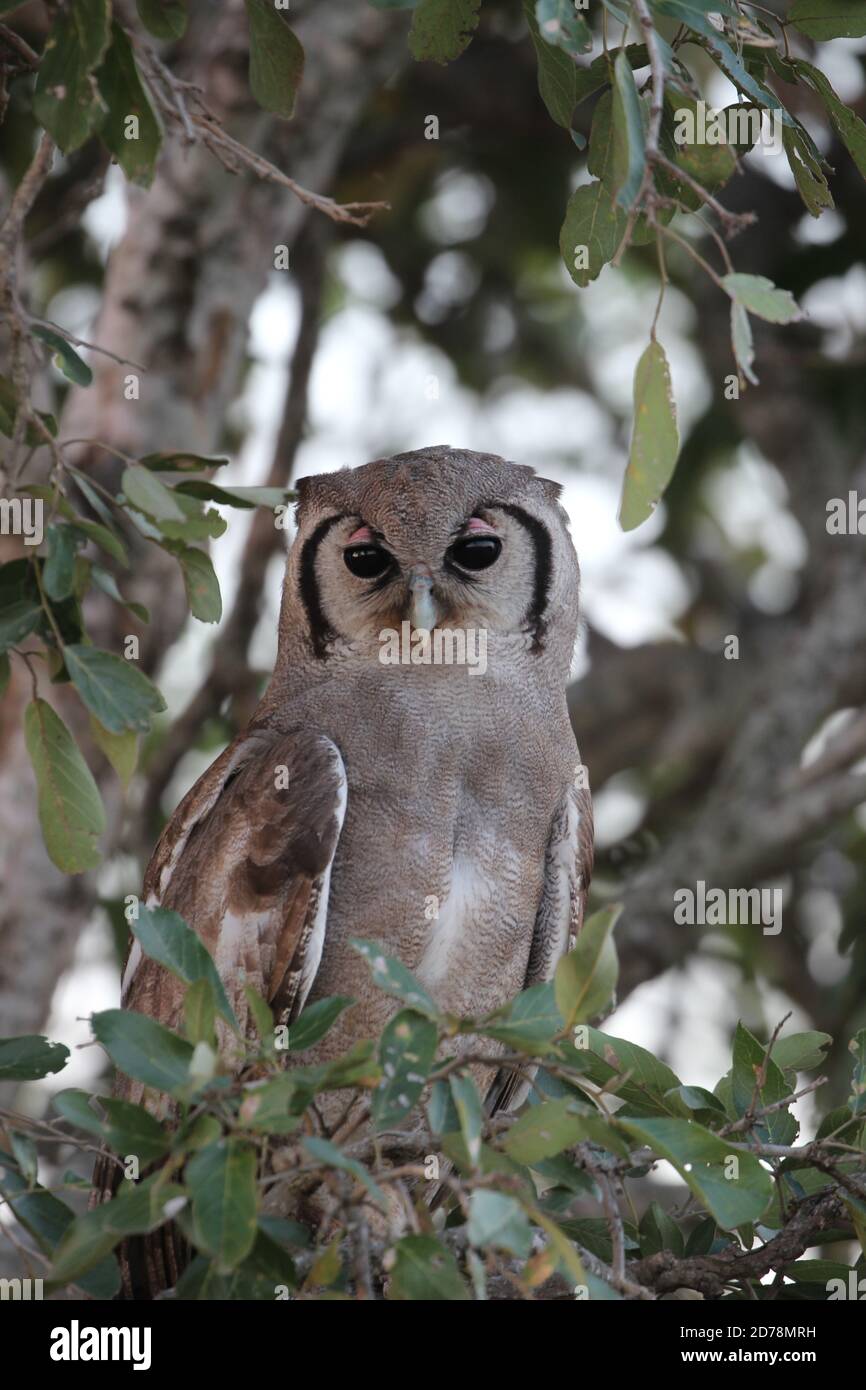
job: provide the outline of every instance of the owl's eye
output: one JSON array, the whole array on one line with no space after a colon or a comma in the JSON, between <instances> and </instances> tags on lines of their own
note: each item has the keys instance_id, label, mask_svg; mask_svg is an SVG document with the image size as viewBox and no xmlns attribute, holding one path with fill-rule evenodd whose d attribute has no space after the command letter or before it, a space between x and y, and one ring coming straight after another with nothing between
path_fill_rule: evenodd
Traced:
<instances>
[{"instance_id":1,"label":"owl's eye","mask_svg":"<svg viewBox=\"0 0 866 1390\"><path fill-rule=\"evenodd\" d=\"M382 576L392 564L392 556L386 551L378 546L370 544L360 544L346 548L344 552L344 560L347 567L354 576L364 579L373 579Z\"/></svg>"},{"instance_id":2,"label":"owl's eye","mask_svg":"<svg viewBox=\"0 0 866 1390\"><path fill-rule=\"evenodd\" d=\"M472 571L484 570L494 564L501 552L502 544L498 537L490 535L468 536L455 542L449 552L449 557L462 568Z\"/></svg>"}]
</instances>

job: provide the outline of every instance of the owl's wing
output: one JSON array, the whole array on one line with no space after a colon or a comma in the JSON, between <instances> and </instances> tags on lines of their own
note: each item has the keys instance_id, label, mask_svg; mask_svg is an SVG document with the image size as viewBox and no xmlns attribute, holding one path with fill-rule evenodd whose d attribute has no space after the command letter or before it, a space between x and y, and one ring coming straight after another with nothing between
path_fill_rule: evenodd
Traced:
<instances>
[{"instance_id":1,"label":"owl's wing","mask_svg":"<svg viewBox=\"0 0 866 1390\"><path fill-rule=\"evenodd\" d=\"M303 732L283 734L255 727L238 737L187 794L171 818L152 856L143 884L147 902L177 911L197 933L213 956L241 1028L247 1031L249 1010L243 986L250 983L269 1001L278 1021L290 1021L300 1012L317 972L324 943L331 868L346 809L347 789L345 770L337 747L326 737ZM172 1222L150 1235L125 1241L119 1252L126 1297L153 1297L176 1282L190 1254ZM135 941L125 967L122 1004L176 1029L182 1025L185 986L158 963L144 956ZM91 1205L110 1200L119 1182L116 1164L104 1153L95 1164ZM144 1097L142 1084L119 1076L115 1093L137 1103Z\"/></svg>"},{"instance_id":2,"label":"owl's wing","mask_svg":"<svg viewBox=\"0 0 866 1390\"><path fill-rule=\"evenodd\" d=\"M248 730L232 743L180 803L155 849L144 879L145 901L177 911L197 933L213 957L242 1029L247 1028L248 1008L243 986L249 983L271 1003L278 1021L291 1021L303 1007L320 962L324 940L331 868L346 809L346 775L338 749L326 736L301 731L285 734L261 727ZM159 964L145 957L135 941L126 966L122 993L124 1007L147 1014L170 1027L181 1023L185 986Z\"/></svg>"},{"instance_id":3,"label":"owl's wing","mask_svg":"<svg viewBox=\"0 0 866 1390\"><path fill-rule=\"evenodd\" d=\"M535 926L524 988L552 979L562 955L572 948L582 925L593 865L594 839L591 793L585 783L583 764L579 764L574 781L565 792L555 812L546 850L544 884Z\"/></svg>"},{"instance_id":4,"label":"owl's wing","mask_svg":"<svg viewBox=\"0 0 866 1390\"><path fill-rule=\"evenodd\" d=\"M573 947L583 922L593 864L594 838L591 794L585 783L583 764L578 764L574 780L563 796L554 814L545 855L545 873L541 900L536 918L524 989L551 979L562 956ZM487 1095L486 1104L489 1111L513 1109L524 1100L530 1085L515 1073L502 1070L496 1076Z\"/></svg>"}]
</instances>

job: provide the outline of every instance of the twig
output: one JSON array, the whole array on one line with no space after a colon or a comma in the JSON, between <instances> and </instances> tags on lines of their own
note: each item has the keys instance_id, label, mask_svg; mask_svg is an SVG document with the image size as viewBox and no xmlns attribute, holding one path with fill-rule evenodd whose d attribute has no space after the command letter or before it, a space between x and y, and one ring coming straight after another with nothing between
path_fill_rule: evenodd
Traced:
<instances>
[{"instance_id":1,"label":"twig","mask_svg":"<svg viewBox=\"0 0 866 1390\"><path fill-rule=\"evenodd\" d=\"M0 226L0 251L8 257L21 231L25 220L37 196L51 169L55 148L54 140L44 131L29 167L16 188L8 210ZM0 258L0 271L8 273Z\"/></svg>"},{"instance_id":2,"label":"twig","mask_svg":"<svg viewBox=\"0 0 866 1390\"><path fill-rule=\"evenodd\" d=\"M721 1127L716 1132L719 1137L723 1137L746 1130L753 1126L755 1122L776 1111L787 1108L791 1103L805 1095L813 1092L828 1081L828 1077L820 1076L799 1090L765 1106L753 1112L750 1110L736 1121L729 1122Z\"/></svg>"},{"instance_id":3,"label":"twig","mask_svg":"<svg viewBox=\"0 0 866 1390\"><path fill-rule=\"evenodd\" d=\"M723 224L727 236L733 236L746 227L754 224L757 220L756 214L752 212L735 213L727 209L696 179L685 169L671 160L659 149L650 150L648 145L647 152L648 163L659 165L681 182L690 187Z\"/></svg>"}]
</instances>

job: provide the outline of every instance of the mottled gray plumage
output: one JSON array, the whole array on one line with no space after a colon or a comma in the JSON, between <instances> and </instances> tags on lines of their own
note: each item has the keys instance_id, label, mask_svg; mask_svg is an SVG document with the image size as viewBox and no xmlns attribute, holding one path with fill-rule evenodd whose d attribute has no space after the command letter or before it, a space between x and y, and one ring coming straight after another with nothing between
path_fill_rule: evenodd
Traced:
<instances>
[{"instance_id":1,"label":"mottled gray plumage","mask_svg":"<svg viewBox=\"0 0 866 1390\"><path fill-rule=\"evenodd\" d=\"M144 880L148 899L180 911L213 952L237 1014L246 1021L245 980L255 985L287 1022L307 1003L337 992L357 1000L315 1050L316 1059L337 1055L359 1038L377 1036L396 1006L372 984L367 964L350 946L351 937L371 937L415 972L444 1009L466 1016L492 1010L529 984L549 977L582 918L592 856L591 808L566 707L565 690L578 622L578 567L557 485L494 456L438 446L299 482L298 534L288 557L274 676L252 722L185 796L158 844ZM381 632L421 618L441 629L486 632L486 673L471 673L467 665L383 665ZM175 1026L182 1017L182 987L135 950L127 967L123 1003ZM382 579L359 578L348 569L343 555L357 535L386 552L392 567ZM456 540L476 533L502 546L490 568L465 573L450 552ZM496 1102L512 1098L500 1083Z\"/></svg>"}]
</instances>

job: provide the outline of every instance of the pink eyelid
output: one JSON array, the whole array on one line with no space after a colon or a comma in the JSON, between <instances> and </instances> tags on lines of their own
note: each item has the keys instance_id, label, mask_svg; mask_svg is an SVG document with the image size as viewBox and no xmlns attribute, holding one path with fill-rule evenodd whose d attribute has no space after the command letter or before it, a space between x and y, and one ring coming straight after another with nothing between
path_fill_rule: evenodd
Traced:
<instances>
[{"instance_id":1,"label":"pink eyelid","mask_svg":"<svg viewBox=\"0 0 866 1390\"><path fill-rule=\"evenodd\" d=\"M496 535L494 528L480 518L472 516L468 521L466 527L466 533Z\"/></svg>"},{"instance_id":2,"label":"pink eyelid","mask_svg":"<svg viewBox=\"0 0 866 1390\"><path fill-rule=\"evenodd\" d=\"M354 544L372 542L373 538L372 532L368 526L364 525L357 529L348 539L347 544Z\"/></svg>"}]
</instances>

